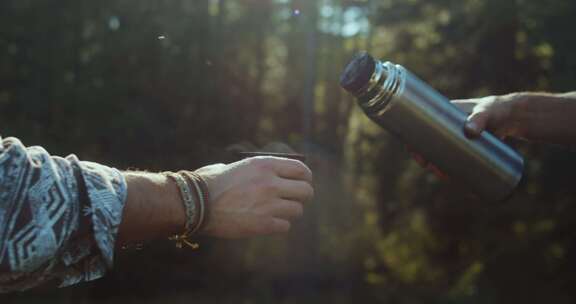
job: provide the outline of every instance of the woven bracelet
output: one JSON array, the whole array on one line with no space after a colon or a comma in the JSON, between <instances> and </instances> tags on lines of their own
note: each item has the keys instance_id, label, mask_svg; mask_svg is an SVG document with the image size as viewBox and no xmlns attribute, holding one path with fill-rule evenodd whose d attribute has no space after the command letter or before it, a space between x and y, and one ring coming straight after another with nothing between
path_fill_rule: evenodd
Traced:
<instances>
[{"instance_id":1,"label":"woven bracelet","mask_svg":"<svg viewBox=\"0 0 576 304\"><path fill-rule=\"evenodd\" d=\"M195 202L195 198L193 194L190 186L182 175L171 172L167 172L163 174L173 179L176 183L179 189L180 194L185 208L186 215L185 230L183 233L172 236L168 239L175 241L177 248L181 248L186 245L194 249L198 249L198 244L190 242L188 239L193 233L197 224L196 218L198 211Z\"/></svg>"},{"instance_id":2,"label":"woven bracelet","mask_svg":"<svg viewBox=\"0 0 576 304\"><path fill-rule=\"evenodd\" d=\"M198 220L194 229L194 233L202 230L205 226L208 221L208 214L209 216L208 207L210 199L208 188L206 183L200 175L195 172L187 171L181 171L180 173L185 176L188 177L196 191L197 196L196 198L199 203L198 206Z\"/></svg>"}]
</instances>

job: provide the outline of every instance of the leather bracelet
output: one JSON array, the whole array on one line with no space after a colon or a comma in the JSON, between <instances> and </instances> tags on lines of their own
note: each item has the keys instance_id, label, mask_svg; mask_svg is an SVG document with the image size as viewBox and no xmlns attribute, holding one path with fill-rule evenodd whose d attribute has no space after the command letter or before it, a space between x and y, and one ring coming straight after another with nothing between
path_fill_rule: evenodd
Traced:
<instances>
[{"instance_id":1,"label":"leather bracelet","mask_svg":"<svg viewBox=\"0 0 576 304\"><path fill-rule=\"evenodd\" d=\"M204 217L203 221L200 226L199 230L203 230L209 222L210 218L210 208L211 198L208 186L206 182L202 176L196 172L192 172L197 178L202 189L203 189L204 199Z\"/></svg>"},{"instance_id":2,"label":"leather bracelet","mask_svg":"<svg viewBox=\"0 0 576 304\"><path fill-rule=\"evenodd\" d=\"M190 187L195 198L196 208L197 212L196 213L197 215L194 222L195 223L190 232L191 235L197 233L204 219L204 208L203 195L202 190L194 175L190 175L188 171L180 171L178 173L185 177L186 181L189 182Z\"/></svg>"},{"instance_id":3,"label":"leather bracelet","mask_svg":"<svg viewBox=\"0 0 576 304\"><path fill-rule=\"evenodd\" d=\"M186 216L185 229L183 233L174 235L168 238L171 240L176 241L176 248L183 248L184 244L194 249L199 248L198 244L190 242L189 238L193 233L195 229L198 225L196 219L198 215L198 211L196 207L195 198L193 194L190 186L184 177L180 174L175 173L171 172L165 172L164 175L173 179L176 183L179 189L180 194L185 208Z\"/></svg>"},{"instance_id":4,"label":"leather bracelet","mask_svg":"<svg viewBox=\"0 0 576 304\"><path fill-rule=\"evenodd\" d=\"M205 181L198 173L190 171L179 171L182 175L188 177L192 184L193 184L196 191L198 204L198 221L196 226L194 230L194 233L201 231L205 227L208 222L209 218L209 210L210 196L209 191L207 185Z\"/></svg>"}]
</instances>

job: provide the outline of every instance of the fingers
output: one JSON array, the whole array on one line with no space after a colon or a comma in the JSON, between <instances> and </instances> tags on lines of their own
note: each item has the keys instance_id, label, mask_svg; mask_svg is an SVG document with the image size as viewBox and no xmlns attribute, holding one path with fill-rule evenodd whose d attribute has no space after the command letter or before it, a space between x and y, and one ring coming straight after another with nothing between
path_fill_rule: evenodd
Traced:
<instances>
[{"instance_id":1,"label":"fingers","mask_svg":"<svg viewBox=\"0 0 576 304\"><path fill-rule=\"evenodd\" d=\"M489 116L486 112L484 107L480 105L482 103L481 99L463 99L459 100L455 100L451 101L454 105L458 107L462 111L470 114L466 122L464 127L464 131L467 136L471 138L475 138L479 136L486 128L488 124Z\"/></svg>"},{"instance_id":2,"label":"fingers","mask_svg":"<svg viewBox=\"0 0 576 304\"><path fill-rule=\"evenodd\" d=\"M288 200L292 200L300 202L304 202L310 199L314 196L314 192L313 188L310 183L303 181L286 179L282 178L279 178L274 181L275 185L275 189L280 198Z\"/></svg>"},{"instance_id":3,"label":"fingers","mask_svg":"<svg viewBox=\"0 0 576 304\"><path fill-rule=\"evenodd\" d=\"M242 236L267 235L287 233L291 228L291 222L285 219L268 216L260 216L249 221L245 226L245 231Z\"/></svg>"},{"instance_id":4,"label":"fingers","mask_svg":"<svg viewBox=\"0 0 576 304\"><path fill-rule=\"evenodd\" d=\"M274 170L279 176L287 179L307 181L307 182L312 183L313 175L310 169L302 162L297 160L284 158L274 157L269 157Z\"/></svg>"},{"instance_id":5,"label":"fingers","mask_svg":"<svg viewBox=\"0 0 576 304\"><path fill-rule=\"evenodd\" d=\"M265 235L266 234L275 234L288 233L291 228L291 223L287 220L273 217L263 221L262 222L259 228L261 229L261 234Z\"/></svg>"},{"instance_id":6,"label":"fingers","mask_svg":"<svg viewBox=\"0 0 576 304\"><path fill-rule=\"evenodd\" d=\"M211 204L210 220L207 225L205 231L208 235L230 238L286 233L292 228L290 221L303 215L303 202L311 198L315 194L312 185L312 174L309 168L300 161L284 158L265 156L256 156L228 165L219 172L213 173L212 183L219 187L219 195L213 195L214 199Z\"/></svg>"},{"instance_id":7,"label":"fingers","mask_svg":"<svg viewBox=\"0 0 576 304\"><path fill-rule=\"evenodd\" d=\"M482 109L474 110L474 111L468 118L465 124L464 129L465 133L468 137L473 138L479 137L482 132L486 129L490 117L489 114Z\"/></svg>"},{"instance_id":8,"label":"fingers","mask_svg":"<svg viewBox=\"0 0 576 304\"><path fill-rule=\"evenodd\" d=\"M250 212L241 214L224 212L213 214L209 223L201 233L215 237L230 239L249 237L264 235L281 234L289 232L291 228L291 224L289 220L267 214Z\"/></svg>"},{"instance_id":9,"label":"fingers","mask_svg":"<svg viewBox=\"0 0 576 304\"><path fill-rule=\"evenodd\" d=\"M273 233L284 233L288 232L291 228L291 223L287 220L276 218L272 218L270 226L272 228L270 232Z\"/></svg>"},{"instance_id":10,"label":"fingers","mask_svg":"<svg viewBox=\"0 0 576 304\"><path fill-rule=\"evenodd\" d=\"M270 215L275 217L288 220L292 220L303 216L304 212L304 208L301 202L282 199L277 199L262 207L261 212L266 215Z\"/></svg>"},{"instance_id":11,"label":"fingers","mask_svg":"<svg viewBox=\"0 0 576 304\"><path fill-rule=\"evenodd\" d=\"M234 218L237 222L229 225L229 231L225 230L219 234L215 234L215 236L226 238L239 238L256 236L261 235L283 234L289 232L291 228L291 222L285 219L268 216L257 215L253 214L254 215L245 215L240 218Z\"/></svg>"},{"instance_id":12,"label":"fingers","mask_svg":"<svg viewBox=\"0 0 576 304\"><path fill-rule=\"evenodd\" d=\"M466 122L464 129L466 136L473 138L479 137L484 130L489 130L499 137L504 138L510 135L516 135L515 130L510 128L511 120L510 121L511 109L510 95L504 96L487 96L482 98L463 100L456 100L452 103L465 111L471 113Z\"/></svg>"}]
</instances>

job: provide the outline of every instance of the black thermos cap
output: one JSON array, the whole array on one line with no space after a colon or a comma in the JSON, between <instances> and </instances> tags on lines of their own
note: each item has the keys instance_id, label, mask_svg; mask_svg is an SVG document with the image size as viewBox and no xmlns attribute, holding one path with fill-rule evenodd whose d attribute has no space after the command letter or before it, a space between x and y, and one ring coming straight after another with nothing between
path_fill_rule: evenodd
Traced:
<instances>
[{"instance_id":1,"label":"black thermos cap","mask_svg":"<svg viewBox=\"0 0 576 304\"><path fill-rule=\"evenodd\" d=\"M340 78L340 86L349 92L354 94L366 86L370 79L374 71L375 67L375 59L370 55L366 52L359 52L353 57L351 61L346 67Z\"/></svg>"}]
</instances>

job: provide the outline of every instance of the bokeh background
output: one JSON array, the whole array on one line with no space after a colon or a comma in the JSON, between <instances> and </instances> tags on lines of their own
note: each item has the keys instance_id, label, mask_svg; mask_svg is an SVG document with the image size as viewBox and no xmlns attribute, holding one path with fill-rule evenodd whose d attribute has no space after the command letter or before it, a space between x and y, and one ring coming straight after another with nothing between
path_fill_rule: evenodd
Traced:
<instances>
[{"instance_id":1,"label":"bokeh background","mask_svg":"<svg viewBox=\"0 0 576 304\"><path fill-rule=\"evenodd\" d=\"M453 99L521 91L567 91L576 90L575 0L315 0L0 0L0 131L3 137L18 136L26 145L42 145L54 155L77 154L81 159L96 161L124 169L173 170L229 161L229 149L288 151L288 147L306 154L315 173L317 196L288 236L229 241L204 239L200 251L177 251L167 240L148 243L143 250L118 251L115 268L105 279L61 290L45 289L0 296L1 303L443 303L574 303L576 299L576 154L567 147L511 141L527 158L526 180L510 200L500 203L481 202L437 179L410 159L401 143L369 121L338 86L339 73L357 50L367 50L378 57L402 64Z\"/></svg>"}]
</instances>

